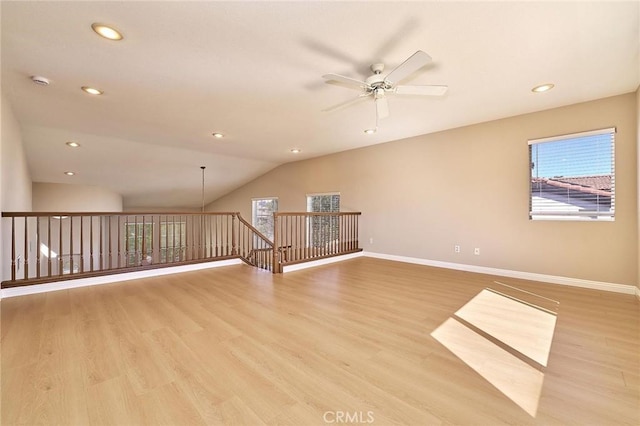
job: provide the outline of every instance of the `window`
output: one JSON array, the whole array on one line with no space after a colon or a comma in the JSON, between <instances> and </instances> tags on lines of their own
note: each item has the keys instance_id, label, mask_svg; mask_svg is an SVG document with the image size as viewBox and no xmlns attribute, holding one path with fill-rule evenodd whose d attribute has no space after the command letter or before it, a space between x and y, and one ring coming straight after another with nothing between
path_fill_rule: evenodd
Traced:
<instances>
[{"instance_id":1,"label":"window","mask_svg":"<svg viewBox=\"0 0 640 426\"><path fill-rule=\"evenodd\" d=\"M154 223L125 223L125 240L124 245L126 252L126 266L138 266L151 264L153 260L153 254L158 248L158 242L154 233ZM160 224L159 247L159 260L161 263L174 262L185 260L186 241L186 222L166 222Z\"/></svg>"},{"instance_id":2,"label":"window","mask_svg":"<svg viewBox=\"0 0 640 426\"><path fill-rule=\"evenodd\" d=\"M147 255L153 251L153 223L127 223L125 226L125 239L126 261L126 266L137 266L146 262Z\"/></svg>"},{"instance_id":3,"label":"window","mask_svg":"<svg viewBox=\"0 0 640 426\"><path fill-rule=\"evenodd\" d=\"M569 135L533 140L529 140L530 168L530 220L613 220L615 208L614 149L615 135L615 128L605 129Z\"/></svg>"},{"instance_id":4,"label":"window","mask_svg":"<svg viewBox=\"0 0 640 426\"><path fill-rule=\"evenodd\" d=\"M167 222L161 223L160 232L160 262L177 262L185 259L186 243L187 238L186 231L186 222Z\"/></svg>"},{"instance_id":5,"label":"window","mask_svg":"<svg viewBox=\"0 0 640 426\"><path fill-rule=\"evenodd\" d=\"M335 216L314 216L309 219L307 235L310 235L310 247L322 247L339 238L339 218ZM340 212L340 193L327 193L325 194L311 194L307 195L307 212Z\"/></svg>"},{"instance_id":6,"label":"window","mask_svg":"<svg viewBox=\"0 0 640 426\"><path fill-rule=\"evenodd\" d=\"M274 220L273 213L278 211L278 199L274 197L269 198L252 199L252 223L255 228L270 240L273 241L274 233Z\"/></svg>"}]
</instances>

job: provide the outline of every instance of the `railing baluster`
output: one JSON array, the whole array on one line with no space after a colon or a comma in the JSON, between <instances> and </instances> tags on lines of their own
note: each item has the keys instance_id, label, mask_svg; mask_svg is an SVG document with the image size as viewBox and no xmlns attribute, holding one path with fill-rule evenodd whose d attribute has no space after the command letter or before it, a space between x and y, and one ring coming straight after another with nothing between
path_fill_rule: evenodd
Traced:
<instances>
[{"instance_id":1,"label":"railing baluster","mask_svg":"<svg viewBox=\"0 0 640 426\"><path fill-rule=\"evenodd\" d=\"M219 218L221 221L221 217L215 217L214 220L214 224L215 230L214 228L215 240L215 257L218 257L219 255Z\"/></svg>"},{"instance_id":2,"label":"railing baluster","mask_svg":"<svg viewBox=\"0 0 640 426\"><path fill-rule=\"evenodd\" d=\"M99 224L99 269L101 272L104 268L103 261L103 223L102 216L98 216Z\"/></svg>"},{"instance_id":3,"label":"railing baluster","mask_svg":"<svg viewBox=\"0 0 640 426\"><path fill-rule=\"evenodd\" d=\"M206 243L207 229L207 225L204 214L200 214L200 219L201 229L199 230L200 250L200 259L207 258L207 247Z\"/></svg>"},{"instance_id":4,"label":"railing baluster","mask_svg":"<svg viewBox=\"0 0 640 426\"><path fill-rule=\"evenodd\" d=\"M311 239L311 235L310 231L312 227L312 222L310 217L308 216L303 216L305 221L305 253L304 257L309 259L311 252L311 246L312 244Z\"/></svg>"},{"instance_id":5,"label":"railing baluster","mask_svg":"<svg viewBox=\"0 0 640 426\"><path fill-rule=\"evenodd\" d=\"M69 217L70 224L69 241L69 274L73 274L74 267L73 256L73 220L74 218L71 214Z\"/></svg>"},{"instance_id":6,"label":"railing baluster","mask_svg":"<svg viewBox=\"0 0 640 426\"><path fill-rule=\"evenodd\" d=\"M231 235L232 253L230 254L235 255L237 254L235 230L235 215L232 215L232 221L231 230L232 234Z\"/></svg>"},{"instance_id":7,"label":"railing baluster","mask_svg":"<svg viewBox=\"0 0 640 426\"><path fill-rule=\"evenodd\" d=\"M11 230L12 228L11 237L11 280L14 281L16 280L16 252L15 229L15 219L13 216L11 219Z\"/></svg>"},{"instance_id":8,"label":"railing baluster","mask_svg":"<svg viewBox=\"0 0 640 426\"><path fill-rule=\"evenodd\" d=\"M51 244L52 246L51 239L51 216L48 216L48 230L47 228L48 236L47 242L48 256L48 272L47 276L50 277L52 276L52 271L51 250Z\"/></svg>"},{"instance_id":9,"label":"railing baluster","mask_svg":"<svg viewBox=\"0 0 640 426\"><path fill-rule=\"evenodd\" d=\"M121 238L122 240L120 233L122 229L121 222L121 217L119 214L117 217L117 228L116 232L117 244L117 268L121 268Z\"/></svg>"},{"instance_id":10,"label":"railing baluster","mask_svg":"<svg viewBox=\"0 0 640 426\"><path fill-rule=\"evenodd\" d=\"M277 212L273 212L273 222L274 230L273 234L272 261L272 273L278 273L278 265L279 259L278 255L279 237L278 231L279 223L279 217Z\"/></svg>"},{"instance_id":11,"label":"railing baluster","mask_svg":"<svg viewBox=\"0 0 640 426\"><path fill-rule=\"evenodd\" d=\"M186 238L186 259L190 261L193 257L192 246L193 243L192 238ZM187 237L189 236L189 232L188 231L190 230L193 236L193 222L190 227L189 224L189 220L190 216L192 219L192 216L187 215L185 218L187 225Z\"/></svg>"},{"instance_id":12,"label":"railing baluster","mask_svg":"<svg viewBox=\"0 0 640 426\"><path fill-rule=\"evenodd\" d=\"M41 262L40 239L40 217L36 215L36 248L35 246L36 254L36 278L40 278L41 270Z\"/></svg>"},{"instance_id":13,"label":"railing baluster","mask_svg":"<svg viewBox=\"0 0 640 426\"><path fill-rule=\"evenodd\" d=\"M175 215L172 215L172 224L171 228L172 234L171 257L171 262L175 262L175 245L176 241L175 234L175 226L176 224L175 219ZM168 250L167 253L166 258L168 262L169 257Z\"/></svg>"},{"instance_id":14,"label":"railing baluster","mask_svg":"<svg viewBox=\"0 0 640 426\"><path fill-rule=\"evenodd\" d=\"M229 254L229 245L230 241L229 230L229 222L230 218L226 215L224 236L223 236L225 244L224 254L225 256Z\"/></svg>"},{"instance_id":15,"label":"railing baluster","mask_svg":"<svg viewBox=\"0 0 640 426\"><path fill-rule=\"evenodd\" d=\"M356 218L357 217L353 216L351 218L351 234L349 237L349 248L352 249L353 249L353 245L355 240L356 228Z\"/></svg>"},{"instance_id":16,"label":"railing baluster","mask_svg":"<svg viewBox=\"0 0 640 426\"><path fill-rule=\"evenodd\" d=\"M209 230L210 234L209 236L210 254L210 258L213 258L217 256L216 251L216 246L215 242L216 234L216 230L217 216L211 216L209 219L210 223Z\"/></svg>"},{"instance_id":17,"label":"railing baluster","mask_svg":"<svg viewBox=\"0 0 640 426\"><path fill-rule=\"evenodd\" d=\"M137 215L134 215L134 243L133 247L135 255L134 257L134 261L136 266L139 265L139 256L138 251L139 253L138 242L138 227L139 229Z\"/></svg>"},{"instance_id":18,"label":"railing baluster","mask_svg":"<svg viewBox=\"0 0 640 426\"><path fill-rule=\"evenodd\" d=\"M108 224L108 268L106 269L113 269L112 248L112 238L113 240L112 231L112 216L108 215L110 216L107 216Z\"/></svg>"},{"instance_id":19,"label":"railing baluster","mask_svg":"<svg viewBox=\"0 0 640 426\"><path fill-rule=\"evenodd\" d=\"M84 216L81 215L80 218L80 262L79 269L80 273L84 273L84 233Z\"/></svg>"},{"instance_id":20,"label":"railing baluster","mask_svg":"<svg viewBox=\"0 0 640 426\"><path fill-rule=\"evenodd\" d=\"M58 216L58 226L59 230L58 247L58 275L62 275L63 273L63 249L62 244L63 240L62 235L62 215Z\"/></svg>"},{"instance_id":21,"label":"railing baluster","mask_svg":"<svg viewBox=\"0 0 640 426\"><path fill-rule=\"evenodd\" d=\"M357 232L358 234L357 225L357 218L355 215L352 219L353 223L352 230L351 247L352 249L357 247Z\"/></svg>"},{"instance_id":22,"label":"railing baluster","mask_svg":"<svg viewBox=\"0 0 640 426\"><path fill-rule=\"evenodd\" d=\"M352 249L356 247L355 246L357 239L357 218L358 217L354 216L352 218L352 230L351 243L351 247Z\"/></svg>"},{"instance_id":23,"label":"railing baluster","mask_svg":"<svg viewBox=\"0 0 640 426\"><path fill-rule=\"evenodd\" d=\"M124 263L124 267L132 266L130 264L130 249L129 251L130 244L129 239L130 241L130 230L129 217L128 214L125 218L124 241L125 246L124 249L124 256L125 254Z\"/></svg>"},{"instance_id":24,"label":"railing baluster","mask_svg":"<svg viewBox=\"0 0 640 426\"><path fill-rule=\"evenodd\" d=\"M166 263L168 259L169 237L168 239L169 225L169 219L168 215L165 215L164 223L164 227L161 227L161 233L164 228L164 248L163 245L163 241L159 242L160 246L159 251L159 258L158 263Z\"/></svg>"},{"instance_id":25,"label":"railing baluster","mask_svg":"<svg viewBox=\"0 0 640 426\"><path fill-rule=\"evenodd\" d=\"M142 233L141 250L140 261L140 265L142 265L146 264L146 249L147 251L146 242L146 217L144 214L142 217Z\"/></svg>"},{"instance_id":26,"label":"railing baluster","mask_svg":"<svg viewBox=\"0 0 640 426\"><path fill-rule=\"evenodd\" d=\"M24 278L27 279L29 278L28 273L28 264L29 260L28 255L29 250L28 249L28 217L25 216L24 221L24 245L23 249L24 253Z\"/></svg>"}]
</instances>

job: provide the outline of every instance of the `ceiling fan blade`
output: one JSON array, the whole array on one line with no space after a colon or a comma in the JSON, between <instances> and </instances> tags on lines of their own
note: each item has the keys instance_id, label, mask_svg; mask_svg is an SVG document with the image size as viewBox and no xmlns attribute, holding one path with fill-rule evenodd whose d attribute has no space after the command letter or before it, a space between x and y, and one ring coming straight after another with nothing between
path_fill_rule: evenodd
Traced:
<instances>
[{"instance_id":1,"label":"ceiling fan blade","mask_svg":"<svg viewBox=\"0 0 640 426\"><path fill-rule=\"evenodd\" d=\"M383 119L389 116L389 110L387 98L383 96L375 98L376 110L376 116L377 120Z\"/></svg>"},{"instance_id":2,"label":"ceiling fan blade","mask_svg":"<svg viewBox=\"0 0 640 426\"><path fill-rule=\"evenodd\" d=\"M361 100L372 95L372 93L364 93L356 97L332 106L322 110L324 112L329 112L337 110L351 105L356 103Z\"/></svg>"},{"instance_id":3,"label":"ceiling fan blade","mask_svg":"<svg viewBox=\"0 0 640 426\"><path fill-rule=\"evenodd\" d=\"M350 85L354 85L360 88L367 88L370 86L366 82L347 77L335 74L327 74L322 76L325 80L338 82Z\"/></svg>"},{"instance_id":4,"label":"ceiling fan blade","mask_svg":"<svg viewBox=\"0 0 640 426\"><path fill-rule=\"evenodd\" d=\"M386 82L392 85L404 79L431 61L432 59L429 55L424 52L419 50L398 66L386 76L385 81Z\"/></svg>"},{"instance_id":5,"label":"ceiling fan blade","mask_svg":"<svg viewBox=\"0 0 640 426\"><path fill-rule=\"evenodd\" d=\"M407 86L395 86L394 93L401 95L414 95L437 96L441 96L445 94L448 90L448 86L436 85L424 85L420 86L412 85Z\"/></svg>"}]
</instances>

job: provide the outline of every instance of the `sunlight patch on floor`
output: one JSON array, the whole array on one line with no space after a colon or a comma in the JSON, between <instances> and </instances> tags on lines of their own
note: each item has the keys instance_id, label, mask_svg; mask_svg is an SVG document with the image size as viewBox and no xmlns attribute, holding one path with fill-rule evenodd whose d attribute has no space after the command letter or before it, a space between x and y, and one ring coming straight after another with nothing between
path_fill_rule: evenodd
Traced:
<instances>
[{"instance_id":1,"label":"sunlight patch on floor","mask_svg":"<svg viewBox=\"0 0 640 426\"><path fill-rule=\"evenodd\" d=\"M431 335L460 359L530 415L536 416L544 378L544 368L547 364L557 317L554 312L500 293L491 289L484 289L437 328Z\"/></svg>"},{"instance_id":2,"label":"sunlight patch on floor","mask_svg":"<svg viewBox=\"0 0 640 426\"><path fill-rule=\"evenodd\" d=\"M456 316L466 321L481 330L543 366L547 365L557 316L549 312L489 290L485 288L469 302L455 313Z\"/></svg>"}]
</instances>

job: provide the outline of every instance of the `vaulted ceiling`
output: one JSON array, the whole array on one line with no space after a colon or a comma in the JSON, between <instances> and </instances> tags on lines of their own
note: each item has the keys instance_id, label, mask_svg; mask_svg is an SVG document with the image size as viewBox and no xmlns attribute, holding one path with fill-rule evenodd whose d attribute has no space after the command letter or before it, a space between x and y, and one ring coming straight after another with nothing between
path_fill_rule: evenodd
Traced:
<instances>
[{"instance_id":1,"label":"vaulted ceiling","mask_svg":"<svg viewBox=\"0 0 640 426\"><path fill-rule=\"evenodd\" d=\"M20 123L32 178L36 182L77 183L105 187L122 194L127 207L195 207L200 206L201 166L206 166L206 197L207 203L268 171L279 164L471 124L634 91L640 82L639 2L269 2L5 2L1 4L2 90ZM394 96L389 99L390 117L380 121L376 134L368 135L362 131L375 126L374 102L368 99L329 113L321 110L359 95L356 91L323 81L322 74L335 73L360 80L370 75L370 64L383 61L389 71L419 49L428 53L434 60L402 83L449 85L449 92L443 97ZM122 41L110 41L96 35L90 27L96 22L112 25L125 35ZM532 93L531 88L542 83L555 83L555 89L545 93ZM80 90L81 86L94 86L104 91L103 96L91 96ZM32 75L48 77L50 86L33 84ZM64 143L75 140L82 146L73 150ZM212 138L213 131L225 134L223 139ZM63 175L70 169L76 176Z\"/></svg>"}]
</instances>

